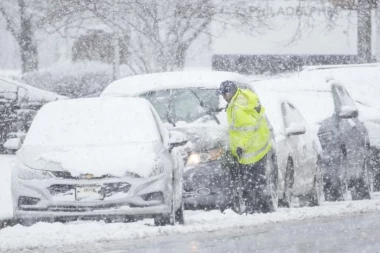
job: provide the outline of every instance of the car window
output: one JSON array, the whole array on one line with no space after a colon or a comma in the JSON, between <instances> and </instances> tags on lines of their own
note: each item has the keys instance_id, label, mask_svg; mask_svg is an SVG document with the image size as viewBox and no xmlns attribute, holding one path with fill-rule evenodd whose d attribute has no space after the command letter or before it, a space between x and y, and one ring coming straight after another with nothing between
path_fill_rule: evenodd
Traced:
<instances>
[{"instance_id":1,"label":"car window","mask_svg":"<svg viewBox=\"0 0 380 253\"><path fill-rule=\"evenodd\" d=\"M337 86L338 95L342 105L345 106L355 106L355 103L348 93L346 89L341 86Z\"/></svg>"},{"instance_id":2,"label":"car window","mask_svg":"<svg viewBox=\"0 0 380 253\"><path fill-rule=\"evenodd\" d=\"M209 117L212 120L207 112L206 108L211 108L215 109L220 107L220 97L216 93L216 89L201 89L178 89L159 91L154 91L141 95L141 97L148 99L153 105L163 122L169 122L169 118L177 122L182 122L191 123L203 118ZM203 106L200 105L202 101Z\"/></svg>"}]
</instances>

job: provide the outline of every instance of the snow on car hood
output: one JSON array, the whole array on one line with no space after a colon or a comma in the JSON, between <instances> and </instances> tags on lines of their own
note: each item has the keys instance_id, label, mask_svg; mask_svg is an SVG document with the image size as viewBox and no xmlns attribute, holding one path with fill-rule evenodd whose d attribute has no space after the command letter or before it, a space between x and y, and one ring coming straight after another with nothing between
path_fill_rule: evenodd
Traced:
<instances>
[{"instance_id":1,"label":"snow on car hood","mask_svg":"<svg viewBox=\"0 0 380 253\"><path fill-rule=\"evenodd\" d=\"M172 127L170 130L178 131L184 133L187 137L192 146L195 151L199 151L210 150L215 148L221 145L225 145L228 140L228 131L227 127L222 125L206 124L184 124L177 127Z\"/></svg>"},{"instance_id":2,"label":"snow on car hood","mask_svg":"<svg viewBox=\"0 0 380 253\"><path fill-rule=\"evenodd\" d=\"M126 172L134 173L142 177L148 177L151 173L155 166L161 162L161 160L156 149L158 149L158 144L150 143L144 144L117 145L96 147L53 147L31 146L25 146L19 151L18 156L23 164L33 169L56 171L65 171L70 172L73 176L77 176L88 173L97 176L110 175L118 177L124 176Z\"/></svg>"}]
</instances>

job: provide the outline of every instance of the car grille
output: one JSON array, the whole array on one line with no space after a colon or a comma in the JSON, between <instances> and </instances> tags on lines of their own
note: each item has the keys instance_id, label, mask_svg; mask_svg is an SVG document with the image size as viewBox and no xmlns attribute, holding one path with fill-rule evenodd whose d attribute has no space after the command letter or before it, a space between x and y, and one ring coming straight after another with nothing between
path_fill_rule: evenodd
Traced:
<instances>
[{"instance_id":1,"label":"car grille","mask_svg":"<svg viewBox=\"0 0 380 253\"><path fill-rule=\"evenodd\" d=\"M127 183L123 182L119 182L115 183L106 183L101 185L102 187L102 193L105 197L109 197L115 194L120 193L128 193L131 187L131 185ZM71 191L73 194L76 186L82 186L80 185L65 185L57 184L49 187L48 188L50 194L54 196L62 194L64 195L66 194L70 194Z\"/></svg>"},{"instance_id":2,"label":"car grille","mask_svg":"<svg viewBox=\"0 0 380 253\"><path fill-rule=\"evenodd\" d=\"M114 208L118 208L124 205L116 204L107 204L109 205L90 206L51 206L47 209L50 211L55 212L85 212L97 210L104 210Z\"/></svg>"},{"instance_id":3,"label":"car grille","mask_svg":"<svg viewBox=\"0 0 380 253\"><path fill-rule=\"evenodd\" d=\"M82 180L93 180L109 178L115 178L114 176L110 175L104 175L99 177L95 177L90 174L86 174L79 176L72 176L70 172L62 171L51 171L51 172L56 178L65 179Z\"/></svg>"}]
</instances>

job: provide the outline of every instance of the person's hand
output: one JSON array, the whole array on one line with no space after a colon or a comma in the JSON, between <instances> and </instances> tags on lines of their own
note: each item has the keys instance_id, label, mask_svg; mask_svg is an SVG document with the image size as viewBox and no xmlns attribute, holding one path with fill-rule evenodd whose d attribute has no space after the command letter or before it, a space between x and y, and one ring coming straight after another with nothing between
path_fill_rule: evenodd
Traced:
<instances>
[{"instance_id":1,"label":"person's hand","mask_svg":"<svg viewBox=\"0 0 380 253\"><path fill-rule=\"evenodd\" d=\"M242 158L243 153L243 149L239 147L238 147L236 151L237 154L240 160L241 156Z\"/></svg>"}]
</instances>

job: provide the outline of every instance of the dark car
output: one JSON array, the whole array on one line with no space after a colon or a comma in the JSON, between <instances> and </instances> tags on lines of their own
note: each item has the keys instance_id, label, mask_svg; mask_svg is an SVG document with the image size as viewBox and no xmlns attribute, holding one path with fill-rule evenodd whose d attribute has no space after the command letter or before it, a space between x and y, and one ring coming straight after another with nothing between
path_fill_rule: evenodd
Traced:
<instances>
[{"instance_id":1,"label":"dark car","mask_svg":"<svg viewBox=\"0 0 380 253\"><path fill-rule=\"evenodd\" d=\"M368 132L363 122L359 118L359 112L353 99L347 91L343 84L333 79L322 80L320 79L304 79L290 78L285 79L257 82L255 84L272 91L280 92L296 105L304 116L308 123L316 128L322 149L320 160L323 170L324 189L326 200L341 200L349 198L349 191L353 200L364 199L370 199L368 170L369 142Z\"/></svg>"},{"instance_id":2,"label":"dark car","mask_svg":"<svg viewBox=\"0 0 380 253\"><path fill-rule=\"evenodd\" d=\"M186 148L183 155L185 161L184 180L184 188L185 204L187 208L214 208L226 203L226 196L223 192L229 172L222 168L221 163L222 158L225 154L228 144L227 120L225 111L226 103L216 92L221 82L227 80L235 81L241 88L249 88L249 81L243 76L235 73L211 71L203 72L172 72L133 76L116 81L108 86L100 96L137 96L142 97L150 101L167 127L186 134L190 144ZM273 198L277 207L277 195L276 190Z\"/></svg>"}]
</instances>

